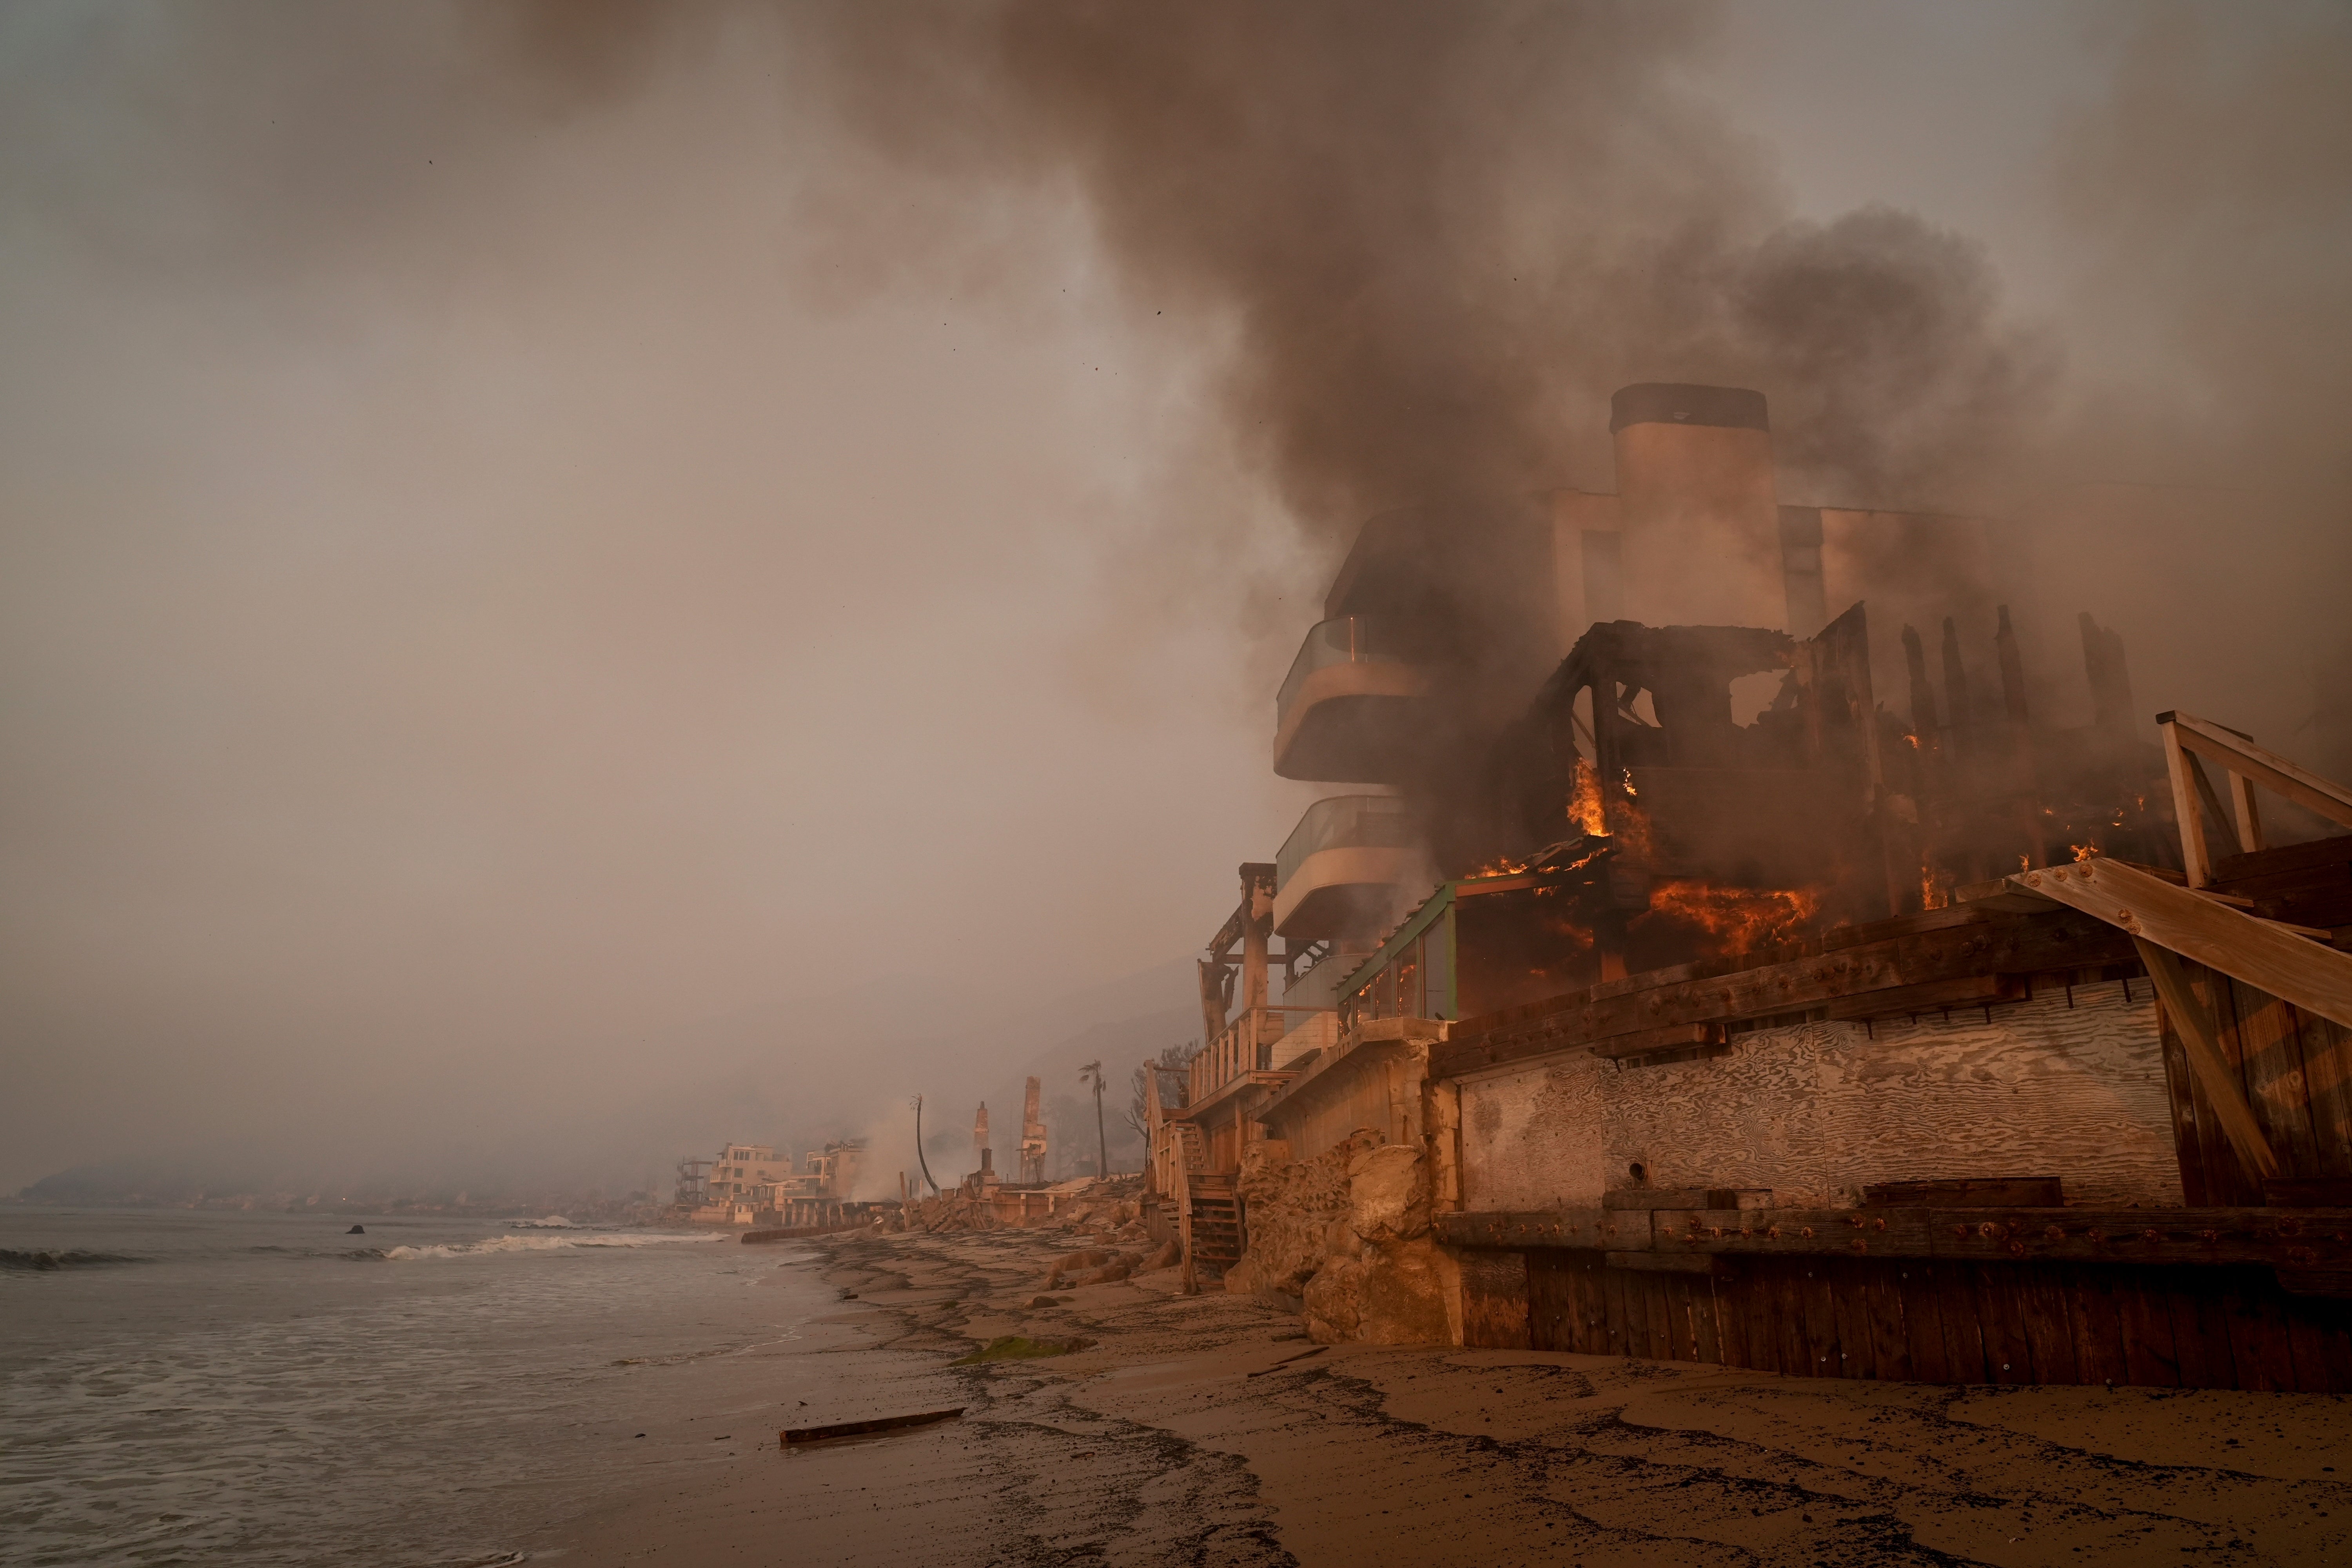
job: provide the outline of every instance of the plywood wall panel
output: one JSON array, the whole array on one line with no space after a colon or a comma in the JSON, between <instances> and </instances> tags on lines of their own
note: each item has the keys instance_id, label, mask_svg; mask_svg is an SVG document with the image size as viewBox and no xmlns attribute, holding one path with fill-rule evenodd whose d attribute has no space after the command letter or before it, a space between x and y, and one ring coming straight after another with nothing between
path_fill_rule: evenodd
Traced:
<instances>
[{"instance_id":1,"label":"plywood wall panel","mask_svg":"<svg viewBox=\"0 0 2352 1568\"><path fill-rule=\"evenodd\" d=\"M1465 1081L1461 1086L1464 1207L1473 1210L1542 1210L1599 1206L1603 1189L1601 1081L1614 1068L1586 1052L1577 1051L1521 1071Z\"/></svg>"},{"instance_id":2,"label":"plywood wall panel","mask_svg":"<svg viewBox=\"0 0 2352 1568\"><path fill-rule=\"evenodd\" d=\"M1727 1055L1691 1063L1608 1071L1598 1080L1603 1123L1600 1165L1614 1186L1637 1162L1656 1187L1769 1186L1778 1205L1840 1206L1870 1182L2060 1173L2070 1200L2109 1205L2181 1204L2183 1197L2162 1049L2147 984L2141 981L2129 1003L2119 982L2074 988L2073 1004L2054 986L2028 1002L1983 1012L1969 1009L1878 1025L1814 1024L1737 1036Z\"/></svg>"}]
</instances>

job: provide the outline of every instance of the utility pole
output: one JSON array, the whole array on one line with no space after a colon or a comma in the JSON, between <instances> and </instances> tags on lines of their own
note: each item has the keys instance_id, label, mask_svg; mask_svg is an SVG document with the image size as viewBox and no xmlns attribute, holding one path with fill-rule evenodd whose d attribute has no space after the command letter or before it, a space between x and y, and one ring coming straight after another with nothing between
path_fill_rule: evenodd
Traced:
<instances>
[{"instance_id":1,"label":"utility pole","mask_svg":"<svg viewBox=\"0 0 2352 1568\"><path fill-rule=\"evenodd\" d=\"M1098 1176L1108 1179L1107 1137L1104 1128L1102 1103L1105 1083L1101 1063L1098 1058L1081 1068L1081 1083L1091 1085L1097 1108L1098 1140Z\"/></svg>"}]
</instances>

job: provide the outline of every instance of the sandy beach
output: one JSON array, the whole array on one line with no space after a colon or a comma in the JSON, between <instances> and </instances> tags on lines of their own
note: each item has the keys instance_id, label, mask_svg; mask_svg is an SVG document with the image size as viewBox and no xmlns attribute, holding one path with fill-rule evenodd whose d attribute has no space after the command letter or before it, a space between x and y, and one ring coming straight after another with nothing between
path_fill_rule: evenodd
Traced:
<instances>
[{"instance_id":1,"label":"sandy beach","mask_svg":"<svg viewBox=\"0 0 2352 1568\"><path fill-rule=\"evenodd\" d=\"M1253 1296L1179 1294L1175 1269L1039 1296L1055 1258L1088 1243L1064 1231L894 1236L822 1245L843 1309L814 1326L795 1353L841 1359L809 1405L764 1398L756 1364L725 1385L727 1458L700 1433L656 1434L640 1475L595 1510L532 1542L533 1555L587 1566L689 1561L758 1563L1649 1564L2334 1563L2352 1552L2352 1402L2337 1396L2091 1388L1988 1389L1783 1378L1705 1366L1521 1352L1311 1344L1293 1317ZM964 1418L926 1428L782 1451L772 1429L958 1405ZM1074 1354L957 1367L949 1363L1003 1335L1091 1340Z\"/></svg>"}]
</instances>

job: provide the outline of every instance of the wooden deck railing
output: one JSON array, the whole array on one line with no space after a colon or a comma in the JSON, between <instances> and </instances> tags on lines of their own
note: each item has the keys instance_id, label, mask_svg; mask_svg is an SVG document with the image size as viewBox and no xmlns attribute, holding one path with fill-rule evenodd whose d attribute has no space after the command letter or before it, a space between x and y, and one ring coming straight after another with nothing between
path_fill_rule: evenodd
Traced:
<instances>
[{"instance_id":1,"label":"wooden deck railing","mask_svg":"<svg viewBox=\"0 0 2352 1568\"><path fill-rule=\"evenodd\" d=\"M1315 1015L1335 1011L1329 1007L1276 1006L1245 1009L1192 1061L1189 1099L1195 1103L1246 1073L1273 1070L1277 1065L1272 1058L1273 1047L1289 1030Z\"/></svg>"},{"instance_id":2,"label":"wooden deck railing","mask_svg":"<svg viewBox=\"0 0 2352 1568\"><path fill-rule=\"evenodd\" d=\"M2251 853L2265 847L2254 788L2258 784L2342 826L2352 828L2352 791L2311 773L2293 762L2253 743L2250 736L2175 710L2156 716L2164 744L2188 883L2192 889L2204 888L2212 880L2212 865L2204 833L2206 819L2232 819L2240 852ZM2228 773L2230 804L2227 812L2194 759L2198 755L2213 761Z\"/></svg>"}]
</instances>

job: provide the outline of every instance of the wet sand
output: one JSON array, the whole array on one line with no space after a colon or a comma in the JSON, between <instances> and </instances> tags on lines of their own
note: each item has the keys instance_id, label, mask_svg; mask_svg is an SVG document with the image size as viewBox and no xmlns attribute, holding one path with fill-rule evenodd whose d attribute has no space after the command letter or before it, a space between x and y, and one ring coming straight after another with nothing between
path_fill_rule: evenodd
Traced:
<instances>
[{"instance_id":1,"label":"wet sand","mask_svg":"<svg viewBox=\"0 0 2352 1568\"><path fill-rule=\"evenodd\" d=\"M1815 1380L1587 1356L1436 1348L1312 1347L1292 1317L1251 1297L1178 1295L1175 1270L1066 1291L1032 1309L1052 1259L1085 1243L1062 1231L899 1236L825 1245L828 1278L857 1296L812 1332L800 1354L838 1358L806 1405L764 1398L756 1366L727 1392L729 1425L766 1446L694 1463L649 1452L642 1482L531 1546L567 1563L1019 1564L1682 1564L2352 1563L2352 1400L2342 1396L2088 1388L1994 1390ZM959 1422L782 1452L772 1429L961 1405ZM1094 1347L1057 1358L952 1368L946 1363L999 1334L1092 1338Z\"/></svg>"}]
</instances>

